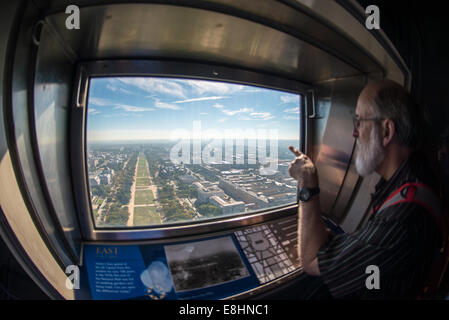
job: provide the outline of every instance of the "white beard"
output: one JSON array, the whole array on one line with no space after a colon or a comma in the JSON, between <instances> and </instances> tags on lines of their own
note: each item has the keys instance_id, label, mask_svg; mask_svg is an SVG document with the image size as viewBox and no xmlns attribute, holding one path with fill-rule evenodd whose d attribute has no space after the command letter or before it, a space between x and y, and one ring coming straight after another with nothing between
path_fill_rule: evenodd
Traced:
<instances>
[{"instance_id":1,"label":"white beard","mask_svg":"<svg viewBox=\"0 0 449 320\"><path fill-rule=\"evenodd\" d=\"M356 158L355 163L358 174L365 177L373 173L381 164L385 157L385 152L380 140L377 127L374 125L370 135L370 139L369 143L364 145L360 143L358 138L356 144Z\"/></svg>"}]
</instances>

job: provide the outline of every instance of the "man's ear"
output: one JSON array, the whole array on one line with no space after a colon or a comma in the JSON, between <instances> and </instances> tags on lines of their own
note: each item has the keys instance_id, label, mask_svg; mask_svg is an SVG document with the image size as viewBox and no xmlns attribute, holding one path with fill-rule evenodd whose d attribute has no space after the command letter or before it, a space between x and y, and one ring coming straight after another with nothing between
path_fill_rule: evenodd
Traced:
<instances>
[{"instance_id":1,"label":"man's ear","mask_svg":"<svg viewBox=\"0 0 449 320\"><path fill-rule=\"evenodd\" d=\"M385 147L392 141L395 134L395 125L393 120L389 118L386 118L382 123L382 130L383 134L382 137L383 146Z\"/></svg>"}]
</instances>

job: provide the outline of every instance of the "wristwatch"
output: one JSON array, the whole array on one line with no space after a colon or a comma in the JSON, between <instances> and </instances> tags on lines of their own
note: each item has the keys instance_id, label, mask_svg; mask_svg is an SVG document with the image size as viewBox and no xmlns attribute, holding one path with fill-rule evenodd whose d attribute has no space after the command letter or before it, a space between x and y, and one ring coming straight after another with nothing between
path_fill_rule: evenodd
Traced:
<instances>
[{"instance_id":1,"label":"wristwatch","mask_svg":"<svg viewBox=\"0 0 449 320\"><path fill-rule=\"evenodd\" d=\"M302 188L298 190L298 201L300 200L304 202L306 202L310 200L313 196L319 194L320 190L319 187L311 188L302 187Z\"/></svg>"}]
</instances>

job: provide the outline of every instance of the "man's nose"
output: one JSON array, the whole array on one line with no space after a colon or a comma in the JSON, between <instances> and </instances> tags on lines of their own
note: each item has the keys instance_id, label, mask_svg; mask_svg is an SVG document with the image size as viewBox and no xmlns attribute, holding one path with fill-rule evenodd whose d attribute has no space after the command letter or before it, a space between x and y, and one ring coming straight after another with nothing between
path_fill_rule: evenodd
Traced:
<instances>
[{"instance_id":1,"label":"man's nose","mask_svg":"<svg viewBox=\"0 0 449 320\"><path fill-rule=\"evenodd\" d=\"M359 133L357 129L355 128L353 128L353 133L352 134L354 138L358 138L359 137Z\"/></svg>"}]
</instances>

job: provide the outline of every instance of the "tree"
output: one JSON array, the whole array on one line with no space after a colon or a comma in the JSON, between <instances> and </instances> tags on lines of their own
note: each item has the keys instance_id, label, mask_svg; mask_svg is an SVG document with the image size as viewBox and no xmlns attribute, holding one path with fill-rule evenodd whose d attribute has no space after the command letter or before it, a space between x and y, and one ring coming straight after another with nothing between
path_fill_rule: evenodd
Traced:
<instances>
[{"instance_id":1,"label":"tree","mask_svg":"<svg viewBox=\"0 0 449 320\"><path fill-rule=\"evenodd\" d=\"M216 206L209 204L202 204L198 206L198 212L200 212L200 214L204 216L209 217L217 216L222 214L222 210Z\"/></svg>"},{"instance_id":2,"label":"tree","mask_svg":"<svg viewBox=\"0 0 449 320\"><path fill-rule=\"evenodd\" d=\"M122 226L126 225L127 222L129 217L129 213L126 207L119 207L116 203L112 205L111 206L111 207L106 218L105 223L105 224L110 225L118 225Z\"/></svg>"}]
</instances>

